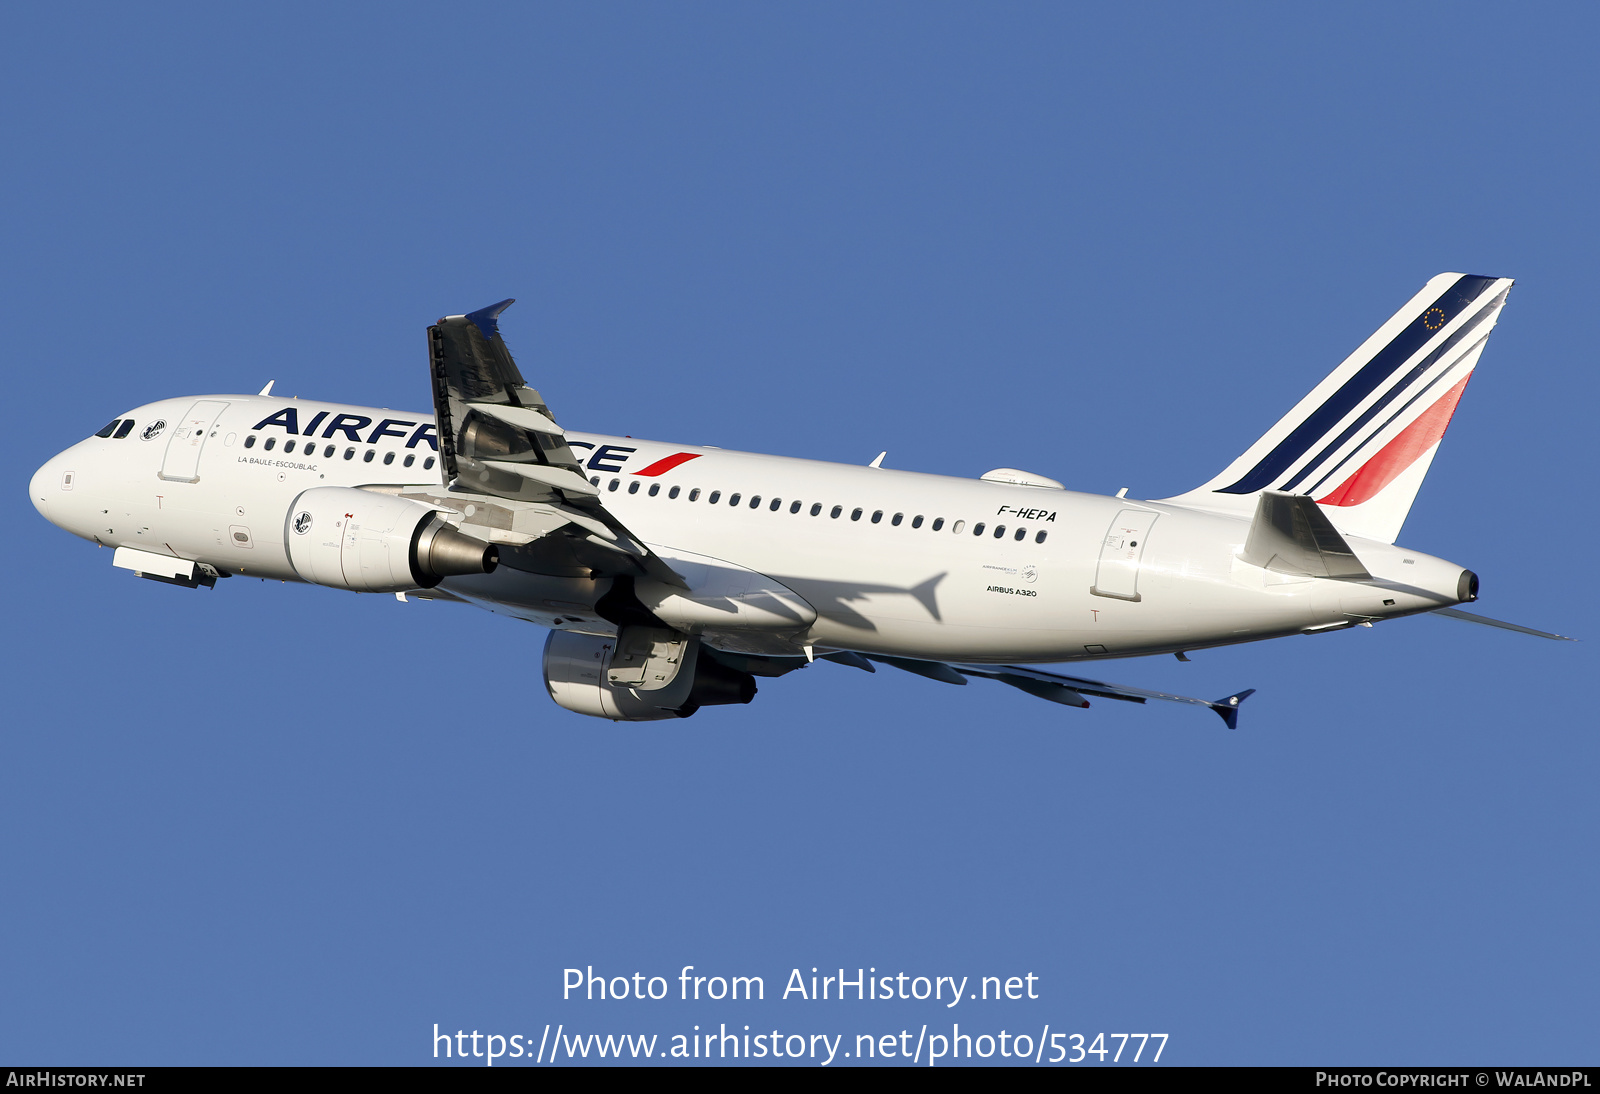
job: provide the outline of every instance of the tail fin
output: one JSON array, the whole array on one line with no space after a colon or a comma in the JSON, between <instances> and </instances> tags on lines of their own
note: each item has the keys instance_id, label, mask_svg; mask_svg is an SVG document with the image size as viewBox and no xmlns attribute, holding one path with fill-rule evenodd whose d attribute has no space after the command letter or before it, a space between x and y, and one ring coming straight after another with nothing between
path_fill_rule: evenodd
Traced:
<instances>
[{"instance_id":1,"label":"tail fin","mask_svg":"<svg viewBox=\"0 0 1600 1094\"><path fill-rule=\"evenodd\" d=\"M1253 513L1258 493L1269 490L1313 496L1339 531L1392 544L1403 523L1513 282L1509 279L1447 273L1435 277L1249 449L1212 480L1193 491L1165 500L1199 507Z\"/></svg>"}]
</instances>

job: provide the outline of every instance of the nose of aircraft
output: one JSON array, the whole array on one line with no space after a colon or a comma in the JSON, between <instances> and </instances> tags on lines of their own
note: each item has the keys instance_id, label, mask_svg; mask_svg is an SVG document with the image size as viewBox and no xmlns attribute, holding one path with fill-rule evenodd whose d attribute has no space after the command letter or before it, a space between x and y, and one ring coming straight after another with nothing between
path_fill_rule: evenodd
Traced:
<instances>
[{"instance_id":1,"label":"nose of aircraft","mask_svg":"<svg viewBox=\"0 0 1600 1094\"><path fill-rule=\"evenodd\" d=\"M51 515L49 501L52 490L60 485L55 481L59 476L59 456L48 461L35 472L30 482L29 491L30 498L37 510L48 520L54 521Z\"/></svg>"}]
</instances>

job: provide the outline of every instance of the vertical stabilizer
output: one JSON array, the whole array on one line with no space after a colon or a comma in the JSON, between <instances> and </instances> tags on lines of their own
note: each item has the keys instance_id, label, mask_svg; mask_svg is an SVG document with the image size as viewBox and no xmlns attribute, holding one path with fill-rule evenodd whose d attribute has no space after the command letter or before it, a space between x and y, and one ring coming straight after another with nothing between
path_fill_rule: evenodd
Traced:
<instances>
[{"instance_id":1,"label":"vertical stabilizer","mask_svg":"<svg viewBox=\"0 0 1600 1094\"><path fill-rule=\"evenodd\" d=\"M1511 279L1449 273L1438 275L1224 471L1197 489L1166 501L1249 515L1263 490L1312 496L1335 527L1345 534L1391 543L1396 539L1512 285Z\"/></svg>"}]
</instances>

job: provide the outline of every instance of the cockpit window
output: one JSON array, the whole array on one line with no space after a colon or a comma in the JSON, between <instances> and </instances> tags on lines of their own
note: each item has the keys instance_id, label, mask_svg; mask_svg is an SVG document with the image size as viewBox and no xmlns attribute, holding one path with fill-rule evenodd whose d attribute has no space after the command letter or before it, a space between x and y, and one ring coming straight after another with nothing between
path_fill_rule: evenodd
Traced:
<instances>
[{"instance_id":1,"label":"cockpit window","mask_svg":"<svg viewBox=\"0 0 1600 1094\"><path fill-rule=\"evenodd\" d=\"M93 435L101 438L110 438L117 427L120 423L120 418L112 421L100 430Z\"/></svg>"},{"instance_id":2,"label":"cockpit window","mask_svg":"<svg viewBox=\"0 0 1600 1094\"><path fill-rule=\"evenodd\" d=\"M114 435L114 439L123 439L127 437L132 430L135 424L134 419L125 419Z\"/></svg>"}]
</instances>

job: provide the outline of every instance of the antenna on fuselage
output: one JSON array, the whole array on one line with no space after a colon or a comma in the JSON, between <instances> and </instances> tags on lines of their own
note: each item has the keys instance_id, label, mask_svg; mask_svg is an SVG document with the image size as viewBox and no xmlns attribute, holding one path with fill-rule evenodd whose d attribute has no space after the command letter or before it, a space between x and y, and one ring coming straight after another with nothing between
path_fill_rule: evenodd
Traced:
<instances>
[{"instance_id":1,"label":"antenna on fuselage","mask_svg":"<svg viewBox=\"0 0 1600 1094\"><path fill-rule=\"evenodd\" d=\"M258 394L260 396L269 396L276 379L268 381Z\"/></svg>"}]
</instances>

